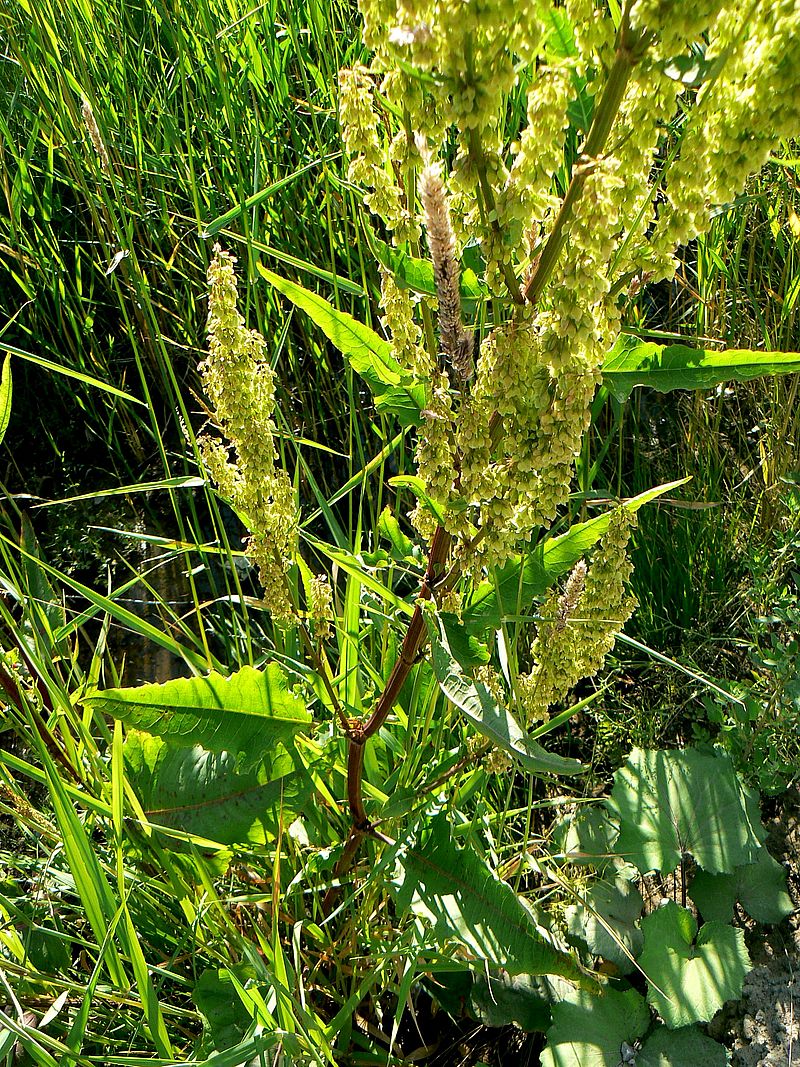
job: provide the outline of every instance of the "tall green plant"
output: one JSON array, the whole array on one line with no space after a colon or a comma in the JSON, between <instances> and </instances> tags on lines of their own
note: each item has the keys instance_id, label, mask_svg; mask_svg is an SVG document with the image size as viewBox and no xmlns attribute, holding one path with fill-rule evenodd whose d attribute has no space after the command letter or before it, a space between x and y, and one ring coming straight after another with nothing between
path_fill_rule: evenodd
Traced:
<instances>
[{"instance_id":1,"label":"tall green plant","mask_svg":"<svg viewBox=\"0 0 800 1067\"><path fill-rule=\"evenodd\" d=\"M199 450L210 478L251 531L246 549L259 569L274 636L255 669L200 676L159 686L79 689L86 716L121 720L112 742L112 804L117 829L126 809L142 835L135 848L151 861L167 846L182 855L256 839L273 852L271 923L255 929L262 961L254 970L210 967L197 1003L232 986L250 1021L234 1031L251 1057L264 1034L295 1062L336 1062L357 1004L398 963L393 1045L405 1000L418 976L454 950L489 975L558 976L595 999L605 979L570 950L549 921L542 897L549 870L531 859L529 842L537 785L582 772L579 761L542 746L543 738L576 712L568 697L578 681L596 673L633 609L626 546L640 507L674 485L662 486L576 523L571 479L599 384L623 397L641 385L666 390L800 369L800 355L750 351L725 354L645 343L623 331L628 299L643 284L672 276L676 246L705 231L712 207L729 201L798 118L792 73L800 59L797 3L656 2L531 4L363 1L364 39L374 59L340 72L340 110L350 185L366 195L362 226L381 266L381 333L321 296L262 268L272 288L308 316L360 376L396 432L354 478L328 498L310 477L299 433L280 451L269 344L238 311L234 257L217 246L209 271L209 350L200 370L213 411ZM371 477L412 427L416 435L415 471L393 477L394 505L369 524ZM529 798L522 812L488 811L484 798L511 768L528 774ZM320 944L314 996L281 928L287 916L294 934ZM648 1017L642 999L614 991L597 1010L634 1012L641 1033ZM297 485L308 477L328 532L303 514ZM755 851L745 805L738 861L748 865ZM343 495L354 500L353 537L346 536L336 512ZM712 875L727 871L700 833L696 848ZM498 864L495 833L512 826L519 835ZM741 978L742 957L735 942L728 984ZM336 923L349 958L325 941ZM200 862L196 873L213 900L213 882ZM681 917L674 942L694 938Z\"/></svg>"}]
</instances>

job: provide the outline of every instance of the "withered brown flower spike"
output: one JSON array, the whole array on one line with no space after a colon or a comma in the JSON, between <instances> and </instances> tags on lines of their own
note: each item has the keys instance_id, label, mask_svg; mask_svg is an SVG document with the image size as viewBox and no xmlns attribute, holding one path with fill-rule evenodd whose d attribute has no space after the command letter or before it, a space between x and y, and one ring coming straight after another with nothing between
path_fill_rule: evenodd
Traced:
<instances>
[{"instance_id":1,"label":"withered brown flower spike","mask_svg":"<svg viewBox=\"0 0 800 1067\"><path fill-rule=\"evenodd\" d=\"M425 142L419 140L418 145L425 165L420 176L418 188L424 212L429 248L433 264L438 306L438 318L441 349L458 376L465 381L473 375L473 336L464 329L459 283L460 267L456 252L456 243L447 202L440 164L433 160Z\"/></svg>"}]
</instances>

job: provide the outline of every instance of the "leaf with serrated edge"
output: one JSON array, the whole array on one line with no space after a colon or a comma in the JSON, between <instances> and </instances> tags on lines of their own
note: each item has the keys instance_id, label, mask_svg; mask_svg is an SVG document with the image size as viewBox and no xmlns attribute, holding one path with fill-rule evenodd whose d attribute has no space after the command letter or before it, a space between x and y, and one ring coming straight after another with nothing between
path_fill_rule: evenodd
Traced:
<instances>
[{"instance_id":1,"label":"leaf with serrated edge","mask_svg":"<svg viewBox=\"0 0 800 1067\"><path fill-rule=\"evenodd\" d=\"M648 1001L659 1013L670 1028L678 1028L697 1022L708 1022L725 1001L740 996L744 980L752 965L744 942L744 932L719 922L705 923L696 937L697 925L691 913L672 900L641 920L645 944L638 961L648 980Z\"/></svg>"},{"instance_id":2,"label":"leaf with serrated edge","mask_svg":"<svg viewBox=\"0 0 800 1067\"><path fill-rule=\"evenodd\" d=\"M717 874L754 859L760 846L747 799L726 753L695 749L652 751L634 749L623 766L614 776L615 783L607 805L621 826L615 848L620 856L634 864L644 874L651 871L672 872L685 854L691 854L704 869Z\"/></svg>"},{"instance_id":3,"label":"leaf with serrated edge","mask_svg":"<svg viewBox=\"0 0 800 1067\"><path fill-rule=\"evenodd\" d=\"M632 1046L644 1033L650 1024L650 1015L643 997L634 989L621 992L609 991L595 997L579 990L569 994L569 998L553 1005L553 1024L547 1032L547 1046L541 1056L541 1067L619 1067L623 1043Z\"/></svg>"},{"instance_id":4,"label":"leaf with serrated edge","mask_svg":"<svg viewBox=\"0 0 800 1067\"><path fill-rule=\"evenodd\" d=\"M452 840L449 825L444 814L432 819L421 843L411 839L398 853L393 892L401 912L411 913L429 923L440 946L455 941L461 944L472 959L486 961L491 966L503 968L508 974L557 975L580 982L588 981L573 958L549 942L511 886L501 881L474 849L459 849Z\"/></svg>"},{"instance_id":5,"label":"leaf with serrated edge","mask_svg":"<svg viewBox=\"0 0 800 1067\"><path fill-rule=\"evenodd\" d=\"M289 742L297 733L309 730L312 719L301 700L289 692L286 676L278 664L270 664L262 671L248 666L227 678L214 672L203 678L181 679L129 688L98 690L86 694L80 701L133 727L184 746L200 745L212 752L231 752L240 754L238 769L244 771L256 766L275 744Z\"/></svg>"},{"instance_id":6,"label":"leaf with serrated edge","mask_svg":"<svg viewBox=\"0 0 800 1067\"><path fill-rule=\"evenodd\" d=\"M450 650L447 633L439 617L426 614L425 618L431 643L431 660L435 676L443 693L458 708L481 735L518 760L525 769L532 773L575 774L586 770L578 761L564 758L546 750L526 734L508 710L498 704L486 686L466 675Z\"/></svg>"}]
</instances>

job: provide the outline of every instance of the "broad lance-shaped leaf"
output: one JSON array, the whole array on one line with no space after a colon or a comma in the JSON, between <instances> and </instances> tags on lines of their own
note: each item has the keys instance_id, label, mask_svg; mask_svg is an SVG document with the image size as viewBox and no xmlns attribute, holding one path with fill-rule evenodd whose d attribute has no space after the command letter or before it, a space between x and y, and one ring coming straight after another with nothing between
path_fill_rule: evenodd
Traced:
<instances>
[{"instance_id":1,"label":"broad lance-shaped leaf","mask_svg":"<svg viewBox=\"0 0 800 1067\"><path fill-rule=\"evenodd\" d=\"M140 731L131 731L125 741L124 750L128 779L133 786L151 823L175 829L224 845L240 842L264 843L276 837L279 815L288 823L287 814L298 812L310 792L311 783L302 765L280 744L273 749L259 768L241 774L236 771L236 755L229 752L212 753L197 745L190 747L178 746ZM163 842L171 846L174 840L167 836Z\"/></svg>"},{"instance_id":2,"label":"broad lance-shaped leaf","mask_svg":"<svg viewBox=\"0 0 800 1067\"><path fill-rule=\"evenodd\" d=\"M392 354L392 346L371 329L348 314L337 310L324 298L268 270L259 263L257 267L260 274L276 289L307 314L344 356L352 367L365 381L373 394L380 409L396 415L404 423L420 423L420 410L424 404L424 386L414 383L411 376L400 365Z\"/></svg>"},{"instance_id":3,"label":"broad lance-shaped leaf","mask_svg":"<svg viewBox=\"0 0 800 1067\"><path fill-rule=\"evenodd\" d=\"M431 643L431 657L433 670L442 692L458 708L481 735L519 761L523 768L531 773L575 774L586 770L579 761L562 757L547 751L525 733L508 710L499 705L486 686L466 674L451 652L447 631L440 617L426 614L425 619Z\"/></svg>"},{"instance_id":4,"label":"broad lance-shaped leaf","mask_svg":"<svg viewBox=\"0 0 800 1067\"><path fill-rule=\"evenodd\" d=\"M660 391L708 389L730 380L745 382L761 376L800 372L800 352L765 352L754 350L738 350L716 351L694 349L680 344L664 345L643 341L632 335L622 334L605 360L602 369L604 383L619 401L625 401L636 386L648 386Z\"/></svg>"},{"instance_id":5,"label":"broad lance-shaped leaf","mask_svg":"<svg viewBox=\"0 0 800 1067\"><path fill-rule=\"evenodd\" d=\"M515 614L529 607L534 597L542 595L561 576L570 571L575 564L607 531L610 519L610 511L585 522L573 525L566 533L546 540L522 559L514 557L496 571L496 582L485 581L478 586L463 613L464 622L471 633L480 633L490 628L497 629L504 614ZM624 502L624 507L632 513L658 497L684 484L689 479L682 479L658 486Z\"/></svg>"},{"instance_id":6,"label":"broad lance-shaped leaf","mask_svg":"<svg viewBox=\"0 0 800 1067\"><path fill-rule=\"evenodd\" d=\"M689 854L706 870L717 874L755 860L764 835L753 800L738 780L729 757L726 753L698 749L650 751L634 749L623 766L614 776L615 783L607 805L621 826L615 848L618 854L633 864L644 874L655 870L665 873L673 871L684 855Z\"/></svg>"},{"instance_id":7,"label":"broad lance-shaped leaf","mask_svg":"<svg viewBox=\"0 0 800 1067\"><path fill-rule=\"evenodd\" d=\"M644 946L638 962L648 979L648 1001L659 1013L670 1028L678 1028L697 1022L708 1022L725 1001L740 996L745 976L750 972L751 964L745 945L743 931L719 922L705 922L698 935L696 922L691 912L672 901L667 903L643 919Z\"/></svg>"},{"instance_id":8,"label":"broad lance-shaped leaf","mask_svg":"<svg viewBox=\"0 0 800 1067\"><path fill-rule=\"evenodd\" d=\"M547 1032L547 1046L541 1056L541 1067L621 1067L623 1050L626 1046L633 1050L636 1042L646 1031L650 1023L650 1014L643 997L636 990L631 989L620 992L611 990L595 996L579 990L574 991L561 1001L552 1005L553 1024Z\"/></svg>"},{"instance_id":9,"label":"broad lance-shaped leaf","mask_svg":"<svg viewBox=\"0 0 800 1067\"><path fill-rule=\"evenodd\" d=\"M279 743L287 744L297 733L309 730L311 717L301 700L289 692L286 676L277 664L271 663L262 671L247 666L227 679L213 671L206 677L175 680L160 684L148 684L137 687L93 691L82 698L82 702L123 721L128 725L184 746L200 745L210 751L240 753L239 769L245 771L255 766Z\"/></svg>"},{"instance_id":10,"label":"broad lance-shaped leaf","mask_svg":"<svg viewBox=\"0 0 800 1067\"><path fill-rule=\"evenodd\" d=\"M456 941L465 948L470 957L504 969L508 974L553 975L584 983L588 980L572 957L552 944L511 886L500 880L473 848L459 849L452 840L446 816L439 814L419 833L422 840L416 841L413 836L399 849L393 885L398 907L405 913L410 912L430 925L440 946Z\"/></svg>"},{"instance_id":11,"label":"broad lance-shaped leaf","mask_svg":"<svg viewBox=\"0 0 800 1067\"><path fill-rule=\"evenodd\" d=\"M699 869L690 885L689 893L704 919L728 922L733 919L735 902L738 900L752 918L761 923L779 923L794 910L793 903L787 892L787 871L769 853L766 847L761 847L753 863L739 866L731 873L715 874Z\"/></svg>"}]
</instances>

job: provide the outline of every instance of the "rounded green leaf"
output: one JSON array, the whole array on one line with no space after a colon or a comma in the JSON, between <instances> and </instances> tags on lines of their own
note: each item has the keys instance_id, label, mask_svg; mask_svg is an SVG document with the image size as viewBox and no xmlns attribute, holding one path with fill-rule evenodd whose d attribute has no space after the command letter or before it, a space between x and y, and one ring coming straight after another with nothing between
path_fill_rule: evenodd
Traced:
<instances>
[{"instance_id":1,"label":"rounded green leaf","mask_svg":"<svg viewBox=\"0 0 800 1067\"><path fill-rule=\"evenodd\" d=\"M635 749L615 776L615 783L607 805L621 826L616 848L620 856L636 865L643 874L652 871L671 872L688 853L706 870L717 874L755 860L764 834L757 817L757 806L738 780L729 757L726 753L696 749L652 751Z\"/></svg>"},{"instance_id":2,"label":"rounded green leaf","mask_svg":"<svg viewBox=\"0 0 800 1067\"><path fill-rule=\"evenodd\" d=\"M745 976L752 967L744 941L744 932L714 921L706 923L697 935L697 924L689 911L671 901L642 920L644 947L638 961L648 980L648 1001L659 1013L670 1029L710 1020L725 1001L740 996Z\"/></svg>"},{"instance_id":3,"label":"rounded green leaf","mask_svg":"<svg viewBox=\"0 0 800 1067\"><path fill-rule=\"evenodd\" d=\"M690 896L706 920L730 921L733 917L735 901L739 901L750 916L758 922L771 924L778 923L793 911L793 903L786 890L787 882L786 870L762 846L753 863L737 867L731 874L712 874L703 870L698 870L690 886Z\"/></svg>"},{"instance_id":4,"label":"rounded green leaf","mask_svg":"<svg viewBox=\"0 0 800 1067\"><path fill-rule=\"evenodd\" d=\"M677 1030L670 1030L660 1025L654 1031L637 1054L635 1061L636 1067L726 1067L727 1061L726 1048L704 1034L695 1025Z\"/></svg>"},{"instance_id":5,"label":"rounded green leaf","mask_svg":"<svg viewBox=\"0 0 800 1067\"><path fill-rule=\"evenodd\" d=\"M650 1024L650 1013L642 996L633 989L622 992L610 991L594 996L577 990L566 1000L552 1006L553 1024L547 1033L547 1047L541 1055L541 1067L619 1067L625 1046L632 1048Z\"/></svg>"}]
</instances>

